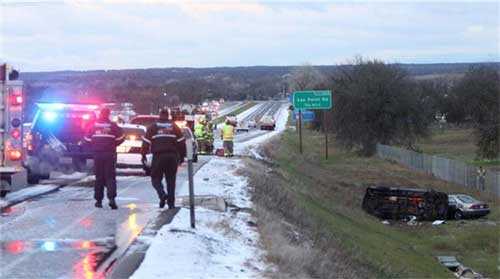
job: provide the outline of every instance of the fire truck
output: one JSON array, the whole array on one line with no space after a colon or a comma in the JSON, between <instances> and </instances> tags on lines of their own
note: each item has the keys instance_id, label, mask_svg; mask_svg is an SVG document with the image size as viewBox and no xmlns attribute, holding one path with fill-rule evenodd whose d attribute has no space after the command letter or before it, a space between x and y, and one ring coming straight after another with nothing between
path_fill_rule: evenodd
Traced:
<instances>
[{"instance_id":1,"label":"fire truck","mask_svg":"<svg viewBox=\"0 0 500 279\"><path fill-rule=\"evenodd\" d=\"M25 154L23 147L23 107L24 103L23 84L18 78L19 73L7 64L2 64L0 67L0 91L1 95L0 102L0 147L1 151L0 156L0 196L3 197L10 191L19 190L27 185L27 172L23 165Z\"/></svg>"}]
</instances>

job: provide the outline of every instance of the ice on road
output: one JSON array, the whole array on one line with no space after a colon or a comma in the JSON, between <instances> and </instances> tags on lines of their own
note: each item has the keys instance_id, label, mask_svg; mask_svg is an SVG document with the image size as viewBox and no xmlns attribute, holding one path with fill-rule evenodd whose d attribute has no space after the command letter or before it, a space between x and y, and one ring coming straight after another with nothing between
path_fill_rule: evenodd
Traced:
<instances>
[{"instance_id":1,"label":"ice on road","mask_svg":"<svg viewBox=\"0 0 500 279\"><path fill-rule=\"evenodd\" d=\"M223 212L197 207L196 212L196 229L190 229L190 217L188 209L181 209L172 222L161 229L153 240L145 258L142 264L132 277L137 279L150 278L260 278L266 267L264 259L264 252L258 247L259 237L257 230L251 225L255 222L251 214L245 211L231 212L232 211ZM252 207L246 177L238 176L236 172L243 164L240 160L232 159L214 158L203 167L195 176L195 195L214 195L223 197L230 203L240 207ZM187 185L183 185L178 191L179 195L187 194Z\"/></svg>"}]
</instances>

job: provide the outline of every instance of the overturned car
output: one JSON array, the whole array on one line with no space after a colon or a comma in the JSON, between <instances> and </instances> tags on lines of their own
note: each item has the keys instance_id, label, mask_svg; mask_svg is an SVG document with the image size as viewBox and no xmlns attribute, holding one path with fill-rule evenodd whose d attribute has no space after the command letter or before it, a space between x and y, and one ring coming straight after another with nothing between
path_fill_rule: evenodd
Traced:
<instances>
[{"instance_id":1,"label":"overturned car","mask_svg":"<svg viewBox=\"0 0 500 279\"><path fill-rule=\"evenodd\" d=\"M440 219L446 219L448 214L448 195L442 192L438 192L431 190L404 188L400 188L380 186L371 186L367 188L363 201L362 208L368 213L374 215L380 218L389 219L403 219L409 216L415 216L420 220L426 220L430 221Z\"/></svg>"}]
</instances>

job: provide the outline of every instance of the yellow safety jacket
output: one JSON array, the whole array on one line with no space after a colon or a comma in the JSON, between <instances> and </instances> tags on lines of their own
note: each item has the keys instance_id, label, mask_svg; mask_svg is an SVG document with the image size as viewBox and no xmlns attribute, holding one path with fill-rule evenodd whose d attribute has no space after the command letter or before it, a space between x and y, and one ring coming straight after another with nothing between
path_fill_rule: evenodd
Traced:
<instances>
[{"instance_id":1,"label":"yellow safety jacket","mask_svg":"<svg viewBox=\"0 0 500 279\"><path fill-rule=\"evenodd\" d=\"M224 124L222 128L222 135L223 141L232 141L234 138L234 126L228 124Z\"/></svg>"},{"instance_id":2,"label":"yellow safety jacket","mask_svg":"<svg viewBox=\"0 0 500 279\"><path fill-rule=\"evenodd\" d=\"M205 137L205 130L203 125L199 123L196 123L194 127L194 135L195 135L197 139L204 139Z\"/></svg>"}]
</instances>

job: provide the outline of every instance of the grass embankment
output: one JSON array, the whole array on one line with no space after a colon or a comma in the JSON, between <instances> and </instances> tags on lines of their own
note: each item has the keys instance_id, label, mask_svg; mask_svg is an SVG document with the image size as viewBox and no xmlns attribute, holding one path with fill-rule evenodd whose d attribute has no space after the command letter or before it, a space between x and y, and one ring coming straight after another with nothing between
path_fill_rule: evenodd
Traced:
<instances>
[{"instance_id":1,"label":"grass embankment","mask_svg":"<svg viewBox=\"0 0 500 279\"><path fill-rule=\"evenodd\" d=\"M255 105L257 104L254 102L250 102L246 104L229 113L228 115L237 115L249 109ZM215 124L218 124L223 123L227 115L213 119L215 120L211 121Z\"/></svg>"},{"instance_id":2,"label":"grass embankment","mask_svg":"<svg viewBox=\"0 0 500 279\"><path fill-rule=\"evenodd\" d=\"M470 164L488 166L500 166L500 160L485 161L483 160L476 160L476 153L477 147L476 147L473 133L473 129L448 128L442 131L438 129L434 130L428 139L424 139L417 143L418 146L424 153L448 158L463 161Z\"/></svg>"},{"instance_id":3,"label":"grass embankment","mask_svg":"<svg viewBox=\"0 0 500 279\"><path fill-rule=\"evenodd\" d=\"M324 139L322 134L306 130L304 134L304 155L298 154L298 138L296 132L286 131L279 140L269 144L264 151L278 164L272 170L281 176L282 183L275 182L274 188L269 190L268 204L286 204L288 209L280 210L283 215L291 218L293 222L300 225L307 221L309 227L322 232L321 238L332 238L351 260L373 272L369 277L400 277L423 278L436 277L441 278L452 277L449 271L440 265L435 257L439 255L454 255L464 264L491 278L500 278L500 271L498 270L500 211L496 206L498 199L481 193L468 191L459 186L444 182L424 174L412 172L399 165L375 158L361 158L351 152L347 152L331 143L329 160L324 160ZM434 227L427 223L422 223L417 226L410 226L404 223L385 225L377 218L367 214L361 208L361 203L366 187L369 183L421 188L430 188L447 192L465 192L490 203L493 212L485 218L477 220L449 221L443 225ZM292 212L300 211L304 217L298 219ZM286 192L286 196L279 196Z\"/></svg>"}]
</instances>

